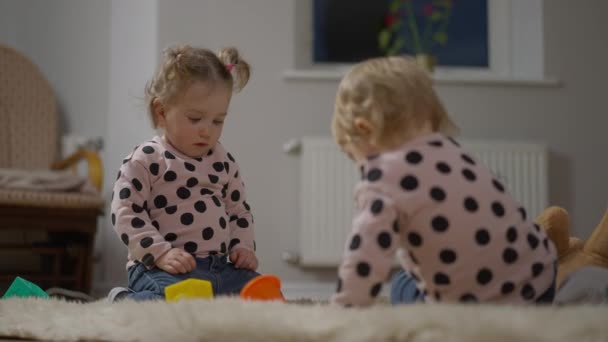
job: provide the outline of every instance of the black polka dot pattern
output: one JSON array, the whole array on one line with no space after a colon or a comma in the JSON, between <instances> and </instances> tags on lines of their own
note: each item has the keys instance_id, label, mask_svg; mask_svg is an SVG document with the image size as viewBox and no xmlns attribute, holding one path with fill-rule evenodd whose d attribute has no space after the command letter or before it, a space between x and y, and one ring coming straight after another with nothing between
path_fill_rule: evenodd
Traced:
<instances>
[{"instance_id":1,"label":"black polka dot pattern","mask_svg":"<svg viewBox=\"0 0 608 342\"><path fill-rule=\"evenodd\" d=\"M185 200L185 199L189 198L191 194L189 190L185 187L179 187L176 193L178 197Z\"/></svg>"},{"instance_id":2,"label":"black polka dot pattern","mask_svg":"<svg viewBox=\"0 0 608 342\"><path fill-rule=\"evenodd\" d=\"M137 229L145 226L145 221L137 217L136 217L132 219L131 222L132 227Z\"/></svg>"},{"instance_id":3,"label":"black polka dot pattern","mask_svg":"<svg viewBox=\"0 0 608 342\"><path fill-rule=\"evenodd\" d=\"M440 286L443 285L449 285L451 281L450 280L449 276L446 274L441 272L437 272L434 276L434 282L435 284Z\"/></svg>"},{"instance_id":4,"label":"black polka dot pattern","mask_svg":"<svg viewBox=\"0 0 608 342\"><path fill-rule=\"evenodd\" d=\"M500 202L496 201L492 203L492 211L496 217L502 217L505 215L505 211L504 207Z\"/></svg>"},{"instance_id":5,"label":"black polka dot pattern","mask_svg":"<svg viewBox=\"0 0 608 342\"><path fill-rule=\"evenodd\" d=\"M212 166L215 171L218 172L223 172L224 170L224 164L221 162L215 162Z\"/></svg>"},{"instance_id":6,"label":"black polka dot pattern","mask_svg":"<svg viewBox=\"0 0 608 342\"><path fill-rule=\"evenodd\" d=\"M155 259L153 255L149 253L142 257L142 262L145 266L150 267L154 265L155 261Z\"/></svg>"},{"instance_id":7,"label":"black polka dot pattern","mask_svg":"<svg viewBox=\"0 0 608 342\"><path fill-rule=\"evenodd\" d=\"M504 262L508 264L512 264L516 262L518 258L518 254L516 250L510 247L507 247L503 252L503 256L502 254L503 260Z\"/></svg>"},{"instance_id":8,"label":"black polka dot pattern","mask_svg":"<svg viewBox=\"0 0 608 342\"><path fill-rule=\"evenodd\" d=\"M215 184L219 182L219 177L215 175L209 174L208 177L211 183Z\"/></svg>"},{"instance_id":9,"label":"black polka dot pattern","mask_svg":"<svg viewBox=\"0 0 608 342\"><path fill-rule=\"evenodd\" d=\"M415 151L410 151L412 152L407 153L405 157L405 159L408 163L412 165L416 165L422 162L423 158L421 154L419 152Z\"/></svg>"},{"instance_id":10,"label":"black polka dot pattern","mask_svg":"<svg viewBox=\"0 0 608 342\"><path fill-rule=\"evenodd\" d=\"M128 188L124 188L120 190L119 194L119 198L122 199L126 199L130 197L131 193L131 192Z\"/></svg>"},{"instance_id":11,"label":"black polka dot pattern","mask_svg":"<svg viewBox=\"0 0 608 342\"><path fill-rule=\"evenodd\" d=\"M192 241L191 241L184 243L184 250L189 253L194 253L196 252L198 248L198 244Z\"/></svg>"},{"instance_id":12,"label":"black polka dot pattern","mask_svg":"<svg viewBox=\"0 0 608 342\"><path fill-rule=\"evenodd\" d=\"M162 195L159 195L154 198L154 203L157 209L158 208L163 208L167 205L167 201L166 197Z\"/></svg>"},{"instance_id":13,"label":"black polka dot pattern","mask_svg":"<svg viewBox=\"0 0 608 342\"><path fill-rule=\"evenodd\" d=\"M421 235L415 232L410 232L407 237L410 244L411 245L415 247L419 247L421 246L423 241Z\"/></svg>"},{"instance_id":14,"label":"black polka dot pattern","mask_svg":"<svg viewBox=\"0 0 608 342\"><path fill-rule=\"evenodd\" d=\"M193 215L190 213L185 213L180 216L180 220L181 224L186 225L190 225L193 223L194 219Z\"/></svg>"},{"instance_id":15,"label":"black polka dot pattern","mask_svg":"<svg viewBox=\"0 0 608 342\"><path fill-rule=\"evenodd\" d=\"M248 228L249 226L249 222L244 218L239 218L236 223L239 228Z\"/></svg>"},{"instance_id":16,"label":"black polka dot pattern","mask_svg":"<svg viewBox=\"0 0 608 342\"><path fill-rule=\"evenodd\" d=\"M527 236L527 240L530 248L533 250L537 248L540 242L539 240L534 234L530 233Z\"/></svg>"},{"instance_id":17,"label":"black polka dot pattern","mask_svg":"<svg viewBox=\"0 0 608 342\"><path fill-rule=\"evenodd\" d=\"M235 202L239 201L241 196L240 197L240 192L238 190L234 190L231 194L231 200Z\"/></svg>"},{"instance_id":18,"label":"black polka dot pattern","mask_svg":"<svg viewBox=\"0 0 608 342\"><path fill-rule=\"evenodd\" d=\"M474 294L468 293L463 295L460 298L460 302L467 303L474 303L478 302L478 301L477 297Z\"/></svg>"},{"instance_id":19,"label":"black polka dot pattern","mask_svg":"<svg viewBox=\"0 0 608 342\"><path fill-rule=\"evenodd\" d=\"M185 169L191 172L194 172L196 169L195 165L192 164L188 162L184 162L184 165Z\"/></svg>"},{"instance_id":20,"label":"black polka dot pattern","mask_svg":"<svg viewBox=\"0 0 608 342\"><path fill-rule=\"evenodd\" d=\"M449 249L442 249L440 253L440 260L445 264L451 264L455 262L457 257L456 253L453 250Z\"/></svg>"},{"instance_id":21,"label":"black polka dot pattern","mask_svg":"<svg viewBox=\"0 0 608 342\"><path fill-rule=\"evenodd\" d=\"M470 182L474 182L476 179L477 178L475 173L469 169L467 168L466 168L462 170L462 174L465 179Z\"/></svg>"},{"instance_id":22,"label":"black polka dot pattern","mask_svg":"<svg viewBox=\"0 0 608 342\"><path fill-rule=\"evenodd\" d=\"M360 277L368 277L371 271L371 266L366 262L359 262L357 265L356 269L357 273Z\"/></svg>"},{"instance_id":23,"label":"black polka dot pattern","mask_svg":"<svg viewBox=\"0 0 608 342\"><path fill-rule=\"evenodd\" d=\"M143 248L148 248L154 243L153 238L149 237L144 237L140 242L140 246Z\"/></svg>"},{"instance_id":24,"label":"black polka dot pattern","mask_svg":"<svg viewBox=\"0 0 608 342\"><path fill-rule=\"evenodd\" d=\"M505 191L504 187L498 180L494 179L493 178L492 184L493 182L493 186L500 192L503 193Z\"/></svg>"},{"instance_id":25,"label":"black polka dot pattern","mask_svg":"<svg viewBox=\"0 0 608 342\"><path fill-rule=\"evenodd\" d=\"M537 277L542 273L544 269L544 265L541 263L537 263L539 262L532 264L532 275L533 277Z\"/></svg>"},{"instance_id":26,"label":"black polka dot pattern","mask_svg":"<svg viewBox=\"0 0 608 342\"><path fill-rule=\"evenodd\" d=\"M444 190L439 187L432 187L430 191L430 197L434 200L438 202L443 202L446 198L446 194Z\"/></svg>"},{"instance_id":27,"label":"black polka dot pattern","mask_svg":"<svg viewBox=\"0 0 608 342\"><path fill-rule=\"evenodd\" d=\"M381 249L386 249L390 248L392 241L392 239L390 233L386 232L382 232L378 235L377 242Z\"/></svg>"},{"instance_id":28,"label":"black polka dot pattern","mask_svg":"<svg viewBox=\"0 0 608 342\"><path fill-rule=\"evenodd\" d=\"M374 168L370 170L367 175L367 180L371 182L374 182L379 180L382 178L382 174L383 174L381 170L377 168Z\"/></svg>"},{"instance_id":29,"label":"black polka dot pattern","mask_svg":"<svg viewBox=\"0 0 608 342\"><path fill-rule=\"evenodd\" d=\"M434 231L439 232L445 232L449 227L449 223L447 219L443 216L437 216L432 220L431 225Z\"/></svg>"},{"instance_id":30,"label":"black polka dot pattern","mask_svg":"<svg viewBox=\"0 0 608 342\"><path fill-rule=\"evenodd\" d=\"M384 205L383 201L379 199L377 199L373 201L370 209L371 209L372 214L377 215L381 213L383 209Z\"/></svg>"},{"instance_id":31,"label":"black polka dot pattern","mask_svg":"<svg viewBox=\"0 0 608 342\"><path fill-rule=\"evenodd\" d=\"M349 247L350 250L354 250L358 249L361 245L361 237L359 234L355 234L352 238Z\"/></svg>"},{"instance_id":32,"label":"black polka dot pattern","mask_svg":"<svg viewBox=\"0 0 608 342\"><path fill-rule=\"evenodd\" d=\"M485 285L489 283L492 280L493 276L492 272L487 268L482 268L477 274L477 282L481 285Z\"/></svg>"},{"instance_id":33,"label":"black polka dot pattern","mask_svg":"<svg viewBox=\"0 0 608 342\"><path fill-rule=\"evenodd\" d=\"M196 201L194 205L195 210L200 213L204 213L207 209L207 207L204 201Z\"/></svg>"},{"instance_id":34,"label":"black polka dot pattern","mask_svg":"<svg viewBox=\"0 0 608 342\"><path fill-rule=\"evenodd\" d=\"M127 246L128 246L129 242L129 237L126 233L122 233L121 235L121 239L123 243Z\"/></svg>"},{"instance_id":35,"label":"black polka dot pattern","mask_svg":"<svg viewBox=\"0 0 608 342\"><path fill-rule=\"evenodd\" d=\"M525 284L520 293L523 299L526 300L531 300L535 298L536 293L533 287L529 284Z\"/></svg>"},{"instance_id":36,"label":"black polka dot pattern","mask_svg":"<svg viewBox=\"0 0 608 342\"><path fill-rule=\"evenodd\" d=\"M470 156L466 154L462 154L461 156L463 160L467 163L471 165L475 165L476 164L474 160Z\"/></svg>"},{"instance_id":37,"label":"black polka dot pattern","mask_svg":"<svg viewBox=\"0 0 608 342\"><path fill-rule=\"evenodd\" d=\"M151 163L149 167L150 173L155 176L157 176L159 172L159 164L157 163Z\"/></svg>"},{"instance_id":38,"label":"black polka dot pattern","mask_svg":"<svg viewBox=\"0 0 608 342\"><path fill-rule=\"evenodd\" d=\"M133 180L132 178L132 183L136 190L138 191L142 191L143 187L142 183L136 178L134 178Z\"/></svg>"},{"instance_id":39,"label":"black polka dot pattern","mask_svg":"<svg viewBox=\"0 0 608 342\"><path fill-rule=\"evenodd\" d=\"M487 229L483 228L481 228L476 231L475 236L475 241L476 241L478 245L482 246L487 245L490 241L490 235Z\"/></svg>"},{"instance_id":40,"label":"black polka dot pattern","mask_svg":"<svg viewBox=\"0 0 608 342\"><path fill-rule=\"evenodd\" d=\"M192 177L188 179L186 184L188 188L191 188L197 186L199 182L197 178L193 177Z\"/></svg>"},{"instance_id":41,"label":"black polka dot pattern","mask_svg":"<svg viewBox=\"0 0 608 342\"><path fill-rule=\"evenodd\" d=\"M416 177L412 176L406 176L404 177L403 177L400 184L403 190L408 191L412 191L418 188L418 180Z\"/></svg>"},{"instance_id":42,"label":"black polka dot pattern","mask_svg":"<svg viewBox=\"0 0 608 342\"><path fill-rule=\"evenodd\" d=\"M506 238L508 242L513 243L517 240L518 235L517 230L515 227L509 227L506 234Z\"/></svg>"},{"instance_id":43,"label":"black polka dot pattern","mask_svg":"<svg viewBox=\"0 0 608 342\"><path fill-rule=\"evenodd\" d=\"M177 235L174 233L169 233L164 236L165 241L172 242L177 240Z\"/></svg>"},{"instance_id":44,"label":"black polka dot pattern","mask_svg":"<svg viewBox=\"0 0 608 342\"><path fill-rule=\"evenodd\" d=\"M214 235L214 231L213 228L209 227L207 227L203 229L202 233L202 237L204 240L208 240L212 239Z\"/></svg>"},{"instance_id":45,"label":"black polka dot pattern","mask_svg":"<svg viewBox=\"0 0 608 342\"><path fill-rule=\"evenodd\" d=\"M436 165L436 169L442 174L448 174L451 172L451 168L447 163L443 162L438 162Z\"/></svg>"},{"instance_id":46,"label":"black polka dot pattern","mask_svg":"<svg viewBox=\"0 0 608 342\"><path fill-rule=\"evenodd\" d=\"M505 295L512 293L514 291L515 287L514 283L510 282L506 282L502 284L501 288L501 292L504 296Z\"/></svg>"},{"instance_id":47,"label":"black polka dot pattern","mask_svg":"<svg viewBox=\"0 0 608 342\"><path fill-rule=\"evenodd\" d=\"M382 283L375 283L370 290L370 297L375 298L378 296L381 291L382 287Z\"/></svg>"},{"instance_id":48,"label":"black polka dot pattern","mask_svg":"<svg viewBox=\"0 0 608 342\"><path fill-rule=\"evenodd\" d=\"M232 250L233 247L237 245L241 242L240 239L236 238L232 239L231 240L228 247L229 250Z\"/></svg>"},{"instance_id":49,"label":"black polka dot pattern","mask_svg":"<svg viewBox=\"0 0 608 342\"><path fill-rule=\"evenodd\" d=\"M140 206L134 203L133 203L131 207L133 211L133 212L138 213L140 213L144 211L144 209Z\"/></svg>"},{"instance_id":50,"label":"black polka dot pattern","mask_svg":"<svg viewBox=\"0 0 608 342\"><path fill-rule=\"evenodd\" d=\"M173 171L167 171L164 175L163 177L166 182L171 182L176 180L177 178L177 174Z\"/></svg>"},{"instance_id":51,"label":"black polka dot pattern","mask_svg":"<svg viewBox=\"0 0 608 342\"><path fill-rule=\"evenodd\" d=\"M475 199L471 197L467 197L464 201L464 208L469 212L475 212L477 211L479 207L478 203Z\"/></svg>"}]
</instances>

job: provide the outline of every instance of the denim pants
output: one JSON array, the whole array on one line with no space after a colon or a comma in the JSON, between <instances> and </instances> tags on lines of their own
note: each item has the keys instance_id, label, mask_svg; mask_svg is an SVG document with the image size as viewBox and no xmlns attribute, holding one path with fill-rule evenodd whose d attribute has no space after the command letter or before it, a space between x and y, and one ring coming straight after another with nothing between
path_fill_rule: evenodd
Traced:
<instances>
[{"instance_id":1,"label":"denim pants","mask_svg":"<svg viewBox=\"0 0 608 342\"><path fill-rule=\"evenodd\" d=\"M393 276L391 283L391 287L390 300L392 304L410 304L424 301L424 294L419 291L416 286L416 281L408 272L401 270ZM554 265L555 270L553 283L547 290L536 299L536 304L551 304L555 295L555 278L557 265Z\"/></svg>"},{"instance_id":2,"label":"denim pants","mask_svg":"<svg viewBox=\"0 0 608 342\"><path fill-rule=\"evenodd\" d=\"M255 277L260 276L257 272L246 269L236 269L233 264L228 262L227 256L212 255L204 258L196 258L196 267L193 271L183 274L170 274L158 268L148 269L142 264L131 266L128 270L128 281L129 293L125 296L136 301L155 300L165 300L164 291L165 287L190 278L193 278L210 281L213 289L214 296L223 295L238 295L245 284Z\"/></svg>"}]
</instances>

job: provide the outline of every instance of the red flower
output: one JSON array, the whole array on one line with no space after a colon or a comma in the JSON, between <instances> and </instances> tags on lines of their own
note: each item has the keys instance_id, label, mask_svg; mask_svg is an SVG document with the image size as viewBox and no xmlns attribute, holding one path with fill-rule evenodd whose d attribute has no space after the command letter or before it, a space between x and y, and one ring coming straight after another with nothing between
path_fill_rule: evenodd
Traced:
<instances>
[{"instance_id":1,"label":"red flower","mask_svg":"<svg viewBox=\"0 0 608 342\"><path fill-rule=\"evenodd\" d=\"M390 28L396 20L397 19L396 15L390 14L385 17L385 26Z\"/></svg>"},{"instance_id":2,"label":"red flower","mask_svg":"<svg viewBox=\"0 0 608 342\"><path fill-rule=\"evenodd\" d=\"M431 16L433 12L433 5L431 4L426 4L423 9L424 15L427 16Z\"/></svg>"}]
</instances>

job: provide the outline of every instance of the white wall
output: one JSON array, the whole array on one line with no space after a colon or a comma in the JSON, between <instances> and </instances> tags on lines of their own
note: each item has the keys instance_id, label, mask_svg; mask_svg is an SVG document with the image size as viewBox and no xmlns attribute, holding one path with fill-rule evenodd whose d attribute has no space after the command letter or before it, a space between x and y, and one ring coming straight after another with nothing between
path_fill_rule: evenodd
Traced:
<instances>
[{"instance_id":1,"label":"white wall","mask_svg":"<svg viewBox=\"0 0 608 342\"><path fill-rule=\"evenodd\" d=\"M298 251L298 159L284 154L280 148L287 139L304 135L327 135L337 81L284 81L282 72L294 66L295 8L295 0L174 0L102 1L54 0L0 0L0 41L18 45L40 65L57 90L69 130L106 137L106 183L112 182L121 159L134 145L152 135L142 101L144 84L151 76L161 49L172 43L183 42L215 49L228 45L236 45L254 68L251 82L242 93L234 97L222 140L239 161L246 182L256 221L261 271L278 274L285 281L334 280L335 270L300 270L281 261L282 251ZM602 96L607 75L608 47L603 36L608 28L601 15L608 12L608 2L601 0L582 0L573 7L568 0L546 0L544 12L546 72L564 82L562 87L483 86L479 85L440 85L437 90L461 128L463 137L508 140L533 140L547 143L552 150L550 202L567 208L572 214L574 233L586 238L598 221L608 202L607 187L603 176L608 173L608 158L604 157L608 144L605 137L608 115ZM104 218L99 241L103 256L97 279L109 286L124 282L124 247L114 235L108 221ZM106 184L104 195L109 199L110 184Z\"/></svg>"},{"instance_id":2,"label":"white wall","mask_svg":"<svg viewBox=\"0 0 608 342\"><path fill-rule=\"evenodd\" d=\"M112 0L111 3L110 72L109 110L107 115L108 129L106 133L106 148L104 152L106 184L104 188L104 194L107 201L106 212L110 212L110 201L113 183L122 160L131 151L134 146L148 139L154 135L146 114L146 107L144 101L144 87L155 70L158 52L157 43L157 0ZM124 285L126 278L125 264L127 255L125 246L115 235L108 214L101 227L101 246L102 258L97 283L105 287Z\"/></svg>"}]
</instances>

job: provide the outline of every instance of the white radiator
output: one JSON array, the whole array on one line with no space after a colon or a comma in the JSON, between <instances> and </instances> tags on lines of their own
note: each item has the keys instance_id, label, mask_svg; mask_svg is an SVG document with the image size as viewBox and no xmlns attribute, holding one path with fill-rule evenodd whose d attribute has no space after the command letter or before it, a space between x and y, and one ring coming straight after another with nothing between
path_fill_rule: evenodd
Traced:
<instances>
[{"instance_id":1,"label":"white radiator","mask_svg":"<svg viewBox=\"0 0 608 342\"><path fill-rule=\"evenodd\" d=\"M298 265L308 267L339 266L347 235L350 230L354 206L353 193L354 187L361 175L355 164L342 153L331 138L321 137L307 137L300 140L301 155L300 196L300 224ZM526 209L531 218L537 216L547 205L548 200L547 169L548 152L545 146L525 143L508 143L488 141L461 141L462 146L479 161L489 167L508 190Z\"/></svg>"}]
</instances>

